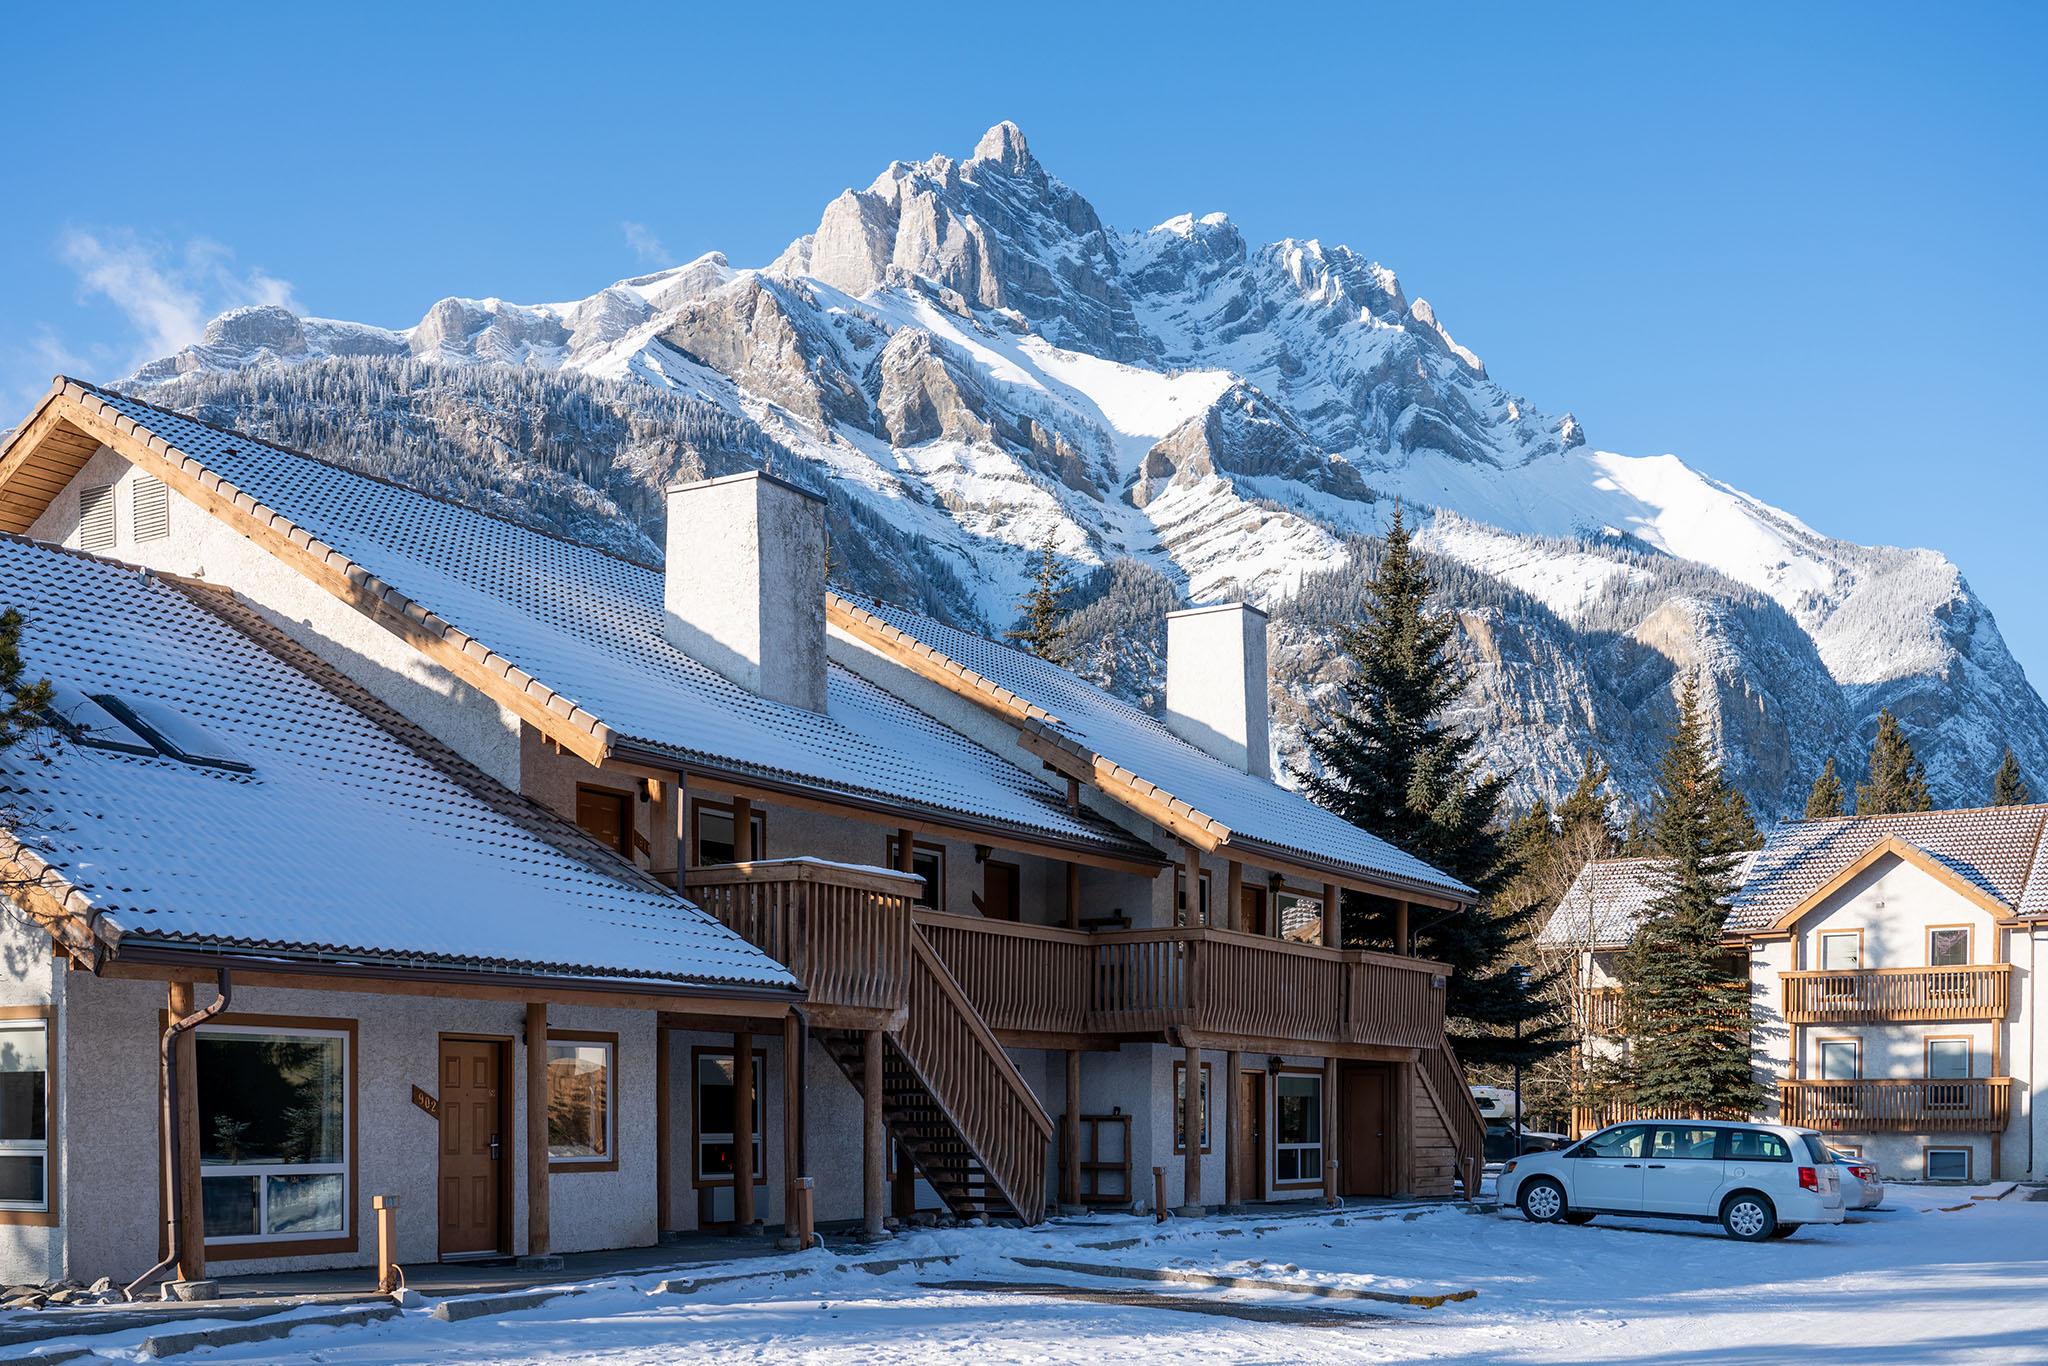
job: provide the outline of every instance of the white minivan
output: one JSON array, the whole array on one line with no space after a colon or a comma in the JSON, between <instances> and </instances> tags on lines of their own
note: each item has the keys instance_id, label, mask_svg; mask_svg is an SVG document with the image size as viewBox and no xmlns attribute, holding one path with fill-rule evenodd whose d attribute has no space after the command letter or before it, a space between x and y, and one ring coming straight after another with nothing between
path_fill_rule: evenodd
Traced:
<instances>
[{"instance_id":1,"label":"white minivan","mask_svg":"<svg viewBox=\"0 0 2048 1366\"><path fill-rule=\"evenodd\" d=\"M1815 1131L1783 1126L1711 1120L1657 1120L1616 1124L1564 1149L1517 1158L1503 1166L1498 1185L1500 1202L1517 1206L1530 1221L1582 1224L1601 1214L1663 1217L1719 1222L1731 1236L1748 1241L1787 1237L1805 1223L1842 1223L1845 1217L1841 1176L1826 1141Z\"/></svg>"}]
</instances>

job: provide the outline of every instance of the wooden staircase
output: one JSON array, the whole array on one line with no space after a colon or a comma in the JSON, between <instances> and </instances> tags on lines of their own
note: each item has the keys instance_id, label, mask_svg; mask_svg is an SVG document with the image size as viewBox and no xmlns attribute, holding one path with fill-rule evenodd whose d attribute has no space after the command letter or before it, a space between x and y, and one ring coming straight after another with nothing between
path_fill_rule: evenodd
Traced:
<instances>
[{"instance_id":1,"label":"wooden staircase","mask_svg":"<svg viewBox=\"0 0 2048 1366\"><path fill-rule=\"evenodd\" d=\"M955 1218L1019 1218L1019 1213L960 1135L948 1115L910 1065L892 1036L884 1042L883 1114L889 1135L907 1151L919 1172ZM857 1031L830 1031L813 1035L857 1090L864 1092L863 1035Z\"/></svg>"}]
</instances>

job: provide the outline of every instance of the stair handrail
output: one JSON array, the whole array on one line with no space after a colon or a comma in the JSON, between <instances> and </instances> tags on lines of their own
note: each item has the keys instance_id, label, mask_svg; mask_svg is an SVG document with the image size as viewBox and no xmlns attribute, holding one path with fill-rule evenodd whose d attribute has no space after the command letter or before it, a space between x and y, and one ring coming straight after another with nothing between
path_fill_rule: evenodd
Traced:
<instances>
[{"instance_id":1,"label":"stair handrail","mask_svg":"<svg viewBox=\"0 0 2048 1366\"><path fill-rule=\"evenodd\" d=\"M1434 1049L1421 1049L1418 1073L1443 1119L1456 1156L1467 1200L1477 1199L1479 1172L1484 1163L1485 1122L1446 1034Z\"/></svg>"}]
</instances>

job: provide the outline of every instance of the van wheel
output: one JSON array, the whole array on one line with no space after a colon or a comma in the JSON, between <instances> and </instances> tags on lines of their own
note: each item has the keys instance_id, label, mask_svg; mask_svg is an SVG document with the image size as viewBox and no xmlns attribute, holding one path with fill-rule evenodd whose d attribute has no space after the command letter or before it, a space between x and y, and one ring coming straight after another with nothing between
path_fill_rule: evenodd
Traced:
<instances>
[{"instance_id":1,"label":"van wheel","mask_svg":"<svg viewBox=\"0 0 2048 1366\"><path fill-rule=\"evenodd\" d=\"M1721 1220L1727 1233L1738 1240L1755 1242L1771 1238L1778 1225L1774 1207L1766 1197L1753 1192L1742 1192L1730 1197L1722 1207Z\"/></svg>"},{"instance_id":2,"label":"van wheel","mask_svg":"<svg viewBox=\"0 0 2048 1366\"><path fill-rule=\"evenodd\" d=\"M1596 1217L1592 1212L1570 1211L1562 1216L1562 1222L1574 1226L1582 1226L1591 1222Z\"/></svg>"},{"instance_id":3,"label":"van wheel","mask_svg":"<svg viewBox=\"0 0 2048 1366\"><path fill-rule=\"evenodd\" d=\"M1539 1223L1553 1223L1566 1219L1571 1215L1563 1187L1554 1180L1543 1178L1530 1183L1523 1188L1519 1195L1518 1204L1526 1219Z\"/></svg>"},{"instance_id":4,"label":"van wheel","mask_svg":"<svg viewBox=\"0 0 2048 1366\"><path fill-rule=\"evenodd\" d=\"M1796 1223L1781 1223L1774 1228L1769 1236L1772 1240L1781 1240L1791 1237L1803 1226Z\"/></svg>"}]
</instances>

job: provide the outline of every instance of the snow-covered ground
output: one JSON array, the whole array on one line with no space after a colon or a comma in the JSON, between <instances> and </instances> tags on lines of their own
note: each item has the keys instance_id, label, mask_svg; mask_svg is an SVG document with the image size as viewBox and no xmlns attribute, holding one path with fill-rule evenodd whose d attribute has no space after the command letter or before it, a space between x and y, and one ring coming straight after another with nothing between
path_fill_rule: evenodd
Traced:
<instances>
[{"instance_id":1,"label":"snow-covered ground","mask_svg":"<svg viewBox=\"0 0 2048 1366\"><path fill-rule=\"evenodd\" d=\"M1485 1216L1446 1208L1406 1220L1289 1219L1223 1237L1223 1220L1155 1225L1132 1219L1036 1230L926 1232L898 1240L888 1255L956 1255L957 1261L874 1276L822 1251L744 1265L748 1273L803 1266L794 1280L758 1275L686 1297L652 1292L657 1278L610 1283L533 1311L448 1325L411 1310L399 1321L367 1327L304 1330L288 1341L208 1352L210 1362L298 1361L337 1366L384 1366L427 1361L484 1364L547 1363L653 1366L687 1362L1177 1362L1410 1361L1509 1363L1624 1362L1673 1366L2007 1363L2048 1361L2048 1203L1980 1198L1984 1190L1894 1188L1885 1208L1775 1244L1739 1245L1706 1226L1603 1219L1585 1228L1531 1226L1512 1214ZM1414 1294L1476 1289L1476 1298L1435 1309L1079 1277L1017 1264L1017 1255L1173 1267ZM1158 1309L927 1288L922 1281L1056 1281L1252 1305L1356 1312L1356 1326L1306 1327ZM1088 1252L1081 1243L1136 1238L1133 1246ZM124 1338L99 1350L118 1360L136 1347Z\"/></svg>"}]
</instances>

